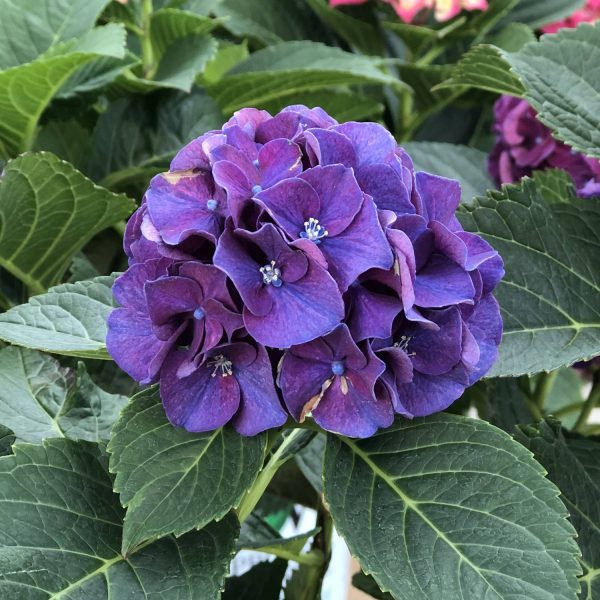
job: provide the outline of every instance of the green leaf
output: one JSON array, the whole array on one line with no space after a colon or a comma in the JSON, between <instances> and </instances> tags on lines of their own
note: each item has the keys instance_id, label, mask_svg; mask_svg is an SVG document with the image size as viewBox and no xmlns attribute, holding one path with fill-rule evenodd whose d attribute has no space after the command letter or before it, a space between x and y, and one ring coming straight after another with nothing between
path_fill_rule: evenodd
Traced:
<instances>
[{"instance_id":1,"label":"green leaf","mask_svg":"<svg viewBox=\"0 0 600 600\"><path fill-rule=\"evenodd\" d=\"M96 58L94 54L73 53L49 58L42 58L30 63L0 72L0 114L4 115L0 122L0 158L8 158L31 148L38 122L44 110L66 81L82 66Z\"/></svg>"},{"instance_id":2,"label":"green leaf","mask_svg":"<svg viewBox=\"0 0 600 600\"><path fill-rule=\"evenodd\" d=\"M462 57L453 69L451 77L445 82L437 86L438 90L450 87L475 87L496 93L517 96L524 96L525 88L519 76L511 71L508 59L509 53L490 45L480 45L473 48Z\"/></svg>"},{"instance_id":3,"label":"green leaf","mask_svg":"<svg viewBox=\"0 0 600 600\"><path fill-rule=\"evenodd\" d=\"M135 554L125 557L120 554L123 512L106 468L106 459L96 444L61 439L46 441L43 446L24 444L14 446L15 455L0 458L0 545L3 549L0 571L0 597L8 599L79 599L108 600L116 598L160 598L166 600L218 600L234 549L238 526L233 516L177 539L169 537L143 547Z\"/></svg>"},{"instance_id":4,"label":"green leaf","mask_svg":"<svg viewBox=\"0 0 600 600\"><path fill-rule=\"evenodd\" d=\"M539 120L552 129L555 137L587 155L600 158L600 74L591 66L600 63L600 27L583 24L576 29L564 29L555 35L543 36L539 42L528 44L520 52L509 55L509 61L513 70L518 74L526 89L525 97L538 113Z\"/></svg>"},{"instance_id":5,"label":"green leaf","mask_svg":"<svg viewBox=\"0 0 600 600\"><path fill-rule=\"evenodd\" d=\"M76 168L81 169L84 162L89 153L91 133L81 122L74 118L66 120L52 120L45 124L38 132L33 149L36 151L46 151L51 152L60 158L70 163Z\"/></svg>"},{"instance_id":6,"label":"green leaf","mask_svg":"<svg viewBox=\"0 0 600 600\"><path fill-rule=\"evenodd\" d=\"M371 23L366 20L359 19L345 13L338 8L331 7L326 0L307 0L307 3L321 20L328 25L345 41L354 49L368 55L383 55L385 51L384 38L374 23Z\"/></svg>"},{"instance_id":7,"label":"green leaf","mask_svg":"<svg viewBox=\"0 0 600 600\"><path fill-rule=\"evenodd\" d=\"M0 264L30 287L33 292L43 292L50 286L59 282L70 264L72 258L95 234L127 217L136 205L124 195L117 195L97 186L69 164L48 152L24 154L6 165L0 185Z\"/></svg>"},{"instance_id":8,"label":"green leaf","mask_svg":"<svg viewBox=\"0 0 600 600\"><path fill-rule=\"evenodd\" d=\"M466 230L479 233L492 244L504 259L506 274L495 293L501 307L504 321L504 332L499 359L488 376L509 376L553 370L600 354L600 264L596 259L596 249L600 241L600 204L568 197L562 202L548 202L531 179L523 179L520 186L504 186L502 191L489 191L486 198L479 198L471 205L463 206L458 216Z\"/></svg>"},{"instance_id":9,"label":"green leaf","mask_svg":"<svg viewBox=\"0 0 600 600\"><path fill-rule=\"evenodd\" d=\"M58 437L95 441L108 440L112 426L126 402L125 397L108 393L96 386L87 373L81 362L76 375L59 364L54 358L36 351L14 347L0 349L0 422L11 428L19 441L37 443L47 438Z\"/></svg>"},{"instance_id":10,"label":"green leaf","mask_svg":"<svg viewBox=\"0 0 600 600\"><path fill-rule=\"evenodd\" d=\"M190 95L170 91L148 97L124 98L111 103L106 111L99 118L93 134L88 164L85 170L89 176L109 187L118 187L132 181L141 180L145 188L151 176L162 170L166 170L174 154L185 144L209 130L219 128L223 121L222 114L212 99L199 89L195 89Z\"/></svg>"},{"instance_id":11,"label":"green leaf","mask_svg":"<svg viewBox=\"0 0 600 600\"><path fill-rule=\"evenodd\" d=\"M202 76L205 83L215 83L221 79L227 72L240 62L246 59L249 54L247 40L245 40L239 44L234 44L225 42L221 42L218 50L211 60L207 64Z\"/></svg>"},{"instance_id":12,"label":"green leaf","mask_svg":"<svg viewBox=\"0 0 600 600\"><path fill-rule=\"evenodd\" d=\"M0 13L3 17L0 21L0 69L5 69L32 61L52 47L62 42L79 37L92 28L108 0L0 0Z\"/></svg>"},{"instance_id":13,"label":"green leaf","mask_svg":"<svg viewBox=\"0 0 600 600\"><path fill-rule=\"evenodd\" d=\"M50 289L46 294L32 297L27 304L19 305L0 315L0 338L13 344L59 354L90 358L109 358L105 347L106 330L106 320L112 309L116 307L111 289L115 276L102 276L89 281L63 284Z\"/></svg>"},{"instance_id":14,"label":"green leaf","mask_svg":"<svg viewBox=\"0 0 600 600\"><path fill-rule=\"evenodd\" d=\"M257 564L241 576L229 577L226 581L225 589L222 595L222 600L279 600L284 578L288 564L286 560L277 559L271 562L265 561Z\"/></svg>"},{"instance_id":15,"label":"green leaf","mask_svg":"<svg viewBox=\"0 0 600 600\"><path fill-rule=\"evenodd\" d=\"M266 46L292 40L322 40L327 39L328 35L320 20L316 18L304 0L251 0L220 0L212 10L219 17L223 17L223 26L234 35L239 38L249 37Z\"/></svg>"},{"instance_id":16,"label":"green leaf","mask_svg":"<svg viewBox=\"0 0 600 600\"><path fill-rule=\"evenodd\" d=\"M578 9L584 6L586 0L520 0L516 7L512 9L507 18L512 22L524 23L534 28L538 28L544 25L554 22L571 15Z\"/></svg>"},{"instance_id":17,"label":"green leaf","mask_svg":"<svg viewBox=\"0 0 600 600\"><path fill-rule=\"evenodd\" d=\"M235 67L217 83L209 86L209 91L224 112L229 113L244 106L259 104L274 100L283 95L327 88L336 85L345 85L362 83L387 84L401 88L401 82L382 70L383 60L354 54L316 42L303 41L283 43L268 47L253 54L246 60Z\"/></svg>"},{"instance_id":18,"label":"green leaf","mask_svg":"<svg viewBox=\"0 0 600 600\"><path fill-rule=\"evenodd\" d=\"M558 371L552 387L548 395L544 409L546 414L556 414L558 419L558 411L564 410L570 408L570 411L560 414L560 420L564 427L570 428L576 423L577 416L583 405L584 397L583 389L584 381L574 368L563 368Z\"/></svg>"},{"instance_id":19,"label":"green leaf","mask_svg":"<svg viewBox=\"0 0 600 600\"><path fill-rule=\"evenodd\" d=\"M403 145L413 160L416 169L457 180L460 182L462 190L462 200L467 203L477 196L483 194L486 190L495 188L495 185L487 174L487 154L477 149L466 146L453 144L430 142L410 142Z\"/></svg>"},{"instance_id":20,"label":"green leaf","mask_svg":"<svg viewBox=\"0 0 600 600\"><path fill-rule=\"evenodd\" d=\"M582 579L582 589L581 598L596 598L600 590L600 505L598 501L600 494L600 483L593 472L588 471L585 464L580 461L578 455L571 451L570 440L561 430L559 422L553 420L543 421L537 426L522 427L515 438L529 449L548 472L548 476L560 489L562 499L569 511L571 520L578 534L578 541L582 556L581 561L585 569ZM600 445L597 439L576 438L579 451L585 448L585 455L595 456L600 452Z\"/></svg>"},{"instance_id":21,"label":"green leaf","mask_svg":"<svg viewBox=\"0 0 600 600\"><path fill-rule=\"evenodd\" d=\"M0 457L8 455L12 453L12 446L16 438L13 432L4 425L0 425Z\"/></svg>"},{"instance_id":22,"label":"green leaf","mask_svg":"<svg viewBox=\"0 0 600 600\"><path fill-rule=\"evenodd\" d=\"M192 12L168 8L163 8L153 13L151 19L150 27L152 47L158 62L169 46L176 41L191 35L208 33L221 23L221 21L198 15Z\"/></svg>"},{"instance_id":23,"label":"green leaf","mask_svg":"<svg viewBox=\"0 0 600 600\"><path fill-rule=\"evenodd\" d=\"M346 540L352 554L358 557L365 572L373 576L383 591L388 591L398 600L451 600L479 598L526 598L530 600L575 599L577 595L579 567L573 529L566 519L567 514L554 485L544 477L544 471L527 450L505 433L482 421L445 414L440 414L423 419L403 420L363 441L328 435L324 474L326 496L336 528Z\"/></svg>"},{"instance_id":24,"label":"green leaf","mask_svg":"<svg viewBox=\"0 0 600 600\"><path fill-rule=\"evenodd\" d=\"M509 52L515 52L519 50L528 43L536 40L536 35L532 28L522 23L516 22L510 22L498 32L491 36L489 40L491 44Z\"/></svg>"},{"instance_id":25,"label":"green leaf","mask_svg":"<svg viewBox=\"0 0 600 600\"><path fill-rule=\"evenodd\" d=\"M201 528L212 520L222 518L231 508L236 507L257 476L262 465L266 444L266 436L243 437L228 427L211 432L194 434L173 426L166 418L156 389L148 389L133 397L115 426L109 448L111 455L110 469L116 474L115 488L120 494L122 504L128 509L124 524L123 551L127 553L143 542L172 533L178 536L192 529Z\"/></svg>"},{"instance_id":26,"label":"green leaf","mask_svg":"<svg viewBox=\"0 0 600 600\"><path fill-rule=\"evenodd\" d=\"M486 380L478 385L485 387L485 401L480 404L480 416L493 425L502 429L508 433L513 434L516 426L531 423L533 418L528 409L528 398L515 379L499 378Z\"/></svg>"}]
</instances>

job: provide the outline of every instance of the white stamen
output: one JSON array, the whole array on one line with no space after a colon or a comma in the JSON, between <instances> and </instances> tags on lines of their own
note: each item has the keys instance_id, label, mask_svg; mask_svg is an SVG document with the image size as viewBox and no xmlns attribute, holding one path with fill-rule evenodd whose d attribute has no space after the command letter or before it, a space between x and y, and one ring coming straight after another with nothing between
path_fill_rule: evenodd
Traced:
<instances>
[{"instance_id":1,"label":"white stamen","mask_svg":"<svg viewBox=\"0 0 600 600\"><path fill-rule=\"evenodd\" d=\"M319 245L321 239L322 239L328 235L328 232L323 226L319 225L319 220L311 217L308 221L304 222L304 228L306 229L299 234L301 238L307 239Z\"/></svg>"},{"instance_id":2,"label":"white stamen","mask_svg":"<svg viewBox=\"0 0 600 600\"><path fill-rule=\"evenodd\" d=\"M232 375L232 362L227 359L224 355L217 355L211 360L207 361L206 366L213 369L213 374L212 372L211 377L216 377L220 370L221 377L226 377Z\"/></svg>"},{"instance_id":3,"label":"white stamen","mask_svg":"<svg viewBox=\"0 0 600 600\"><path fill-rule=\"evenodd\" d=\"M408 346L410 342L413 338L413 336L406 336L401 336L399 341L394 343L393 346L401 350L406 353L410 357L417 355L415 352L408 353Z\"/></svg>"},{"instance_id":4,"label":"white stamen","mask_svg":"<svg viewBox=\"0 0 600 600\"><path fill-rule=\"evenodd\" d=\"M260 268L259 270L263 277L263 282L268 285L269 283L275 287L279 287L282 285L281 274L280 269L276 267L275 261L271 261L270 263Z\"/></svg>"}]
</instances>

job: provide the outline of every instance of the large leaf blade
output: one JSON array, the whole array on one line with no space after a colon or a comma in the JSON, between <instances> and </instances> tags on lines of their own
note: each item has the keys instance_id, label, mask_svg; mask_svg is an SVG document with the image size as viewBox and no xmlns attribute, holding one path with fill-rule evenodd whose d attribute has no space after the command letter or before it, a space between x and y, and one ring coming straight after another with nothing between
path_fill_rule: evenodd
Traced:
<instances>
[{"instance_id":1,"label":"large leaf blade","mask_svg":"<svg viewBox=\"0 0 600 600\"><path fill-rule=\"evenodd\" d=\"M245 438L228 428L200 434L194 434L173 426L166 418L156 389L148 389L134 396L115 426L109 448L111 455L110 471L116 473L115 488L120 494L122 504L128 508L124 528L123 549L125 553L147 540L170 534L180 535L192 529L202 527L212 520L222 518L229 510L237 505L258 474L263 460L266 442L264 435Z\"/></svg>"},{"instance_id":2,"label":"large leaf blade","mask_svg":"<svg viewBox=\"0 0 600 600\"><path fill-rule=\"evenodd\" d=\"M27 304L19 305L0 315L0 338L10 343L48 352L86 358L97 358L108 359L105 341L107 329L106 320L110 312L116 306L111 289L114 280L114 276L102 276L91 280L62 284L51 289L45 294L32 297Z\"/></svg>"},{"instance_id":3,"label":"large leaf blade","mask_svg":"<svg viewBox=\"0 0 600 600\"><path fill-rule=\"evenodd\" d=\"M504 186L502 191L489 191L487 198L480 198L469 206L463 206L459 216L466 229L480 234L493 245L504 259L506 274L496 291L504 321L504 334L500 349L500 357L489 376L512 376L556 369L600 354L600 266L595 257L600 240L600 208L597 203L576 199L571 186L567 186L570 196L558 203L554 194L538 188L533 180L524 179L520 186ZM567 175L563 175L564 182L568 183Z\"/></svg>"},{"instance_id":4,"label":"large leaf blade","mask_svg":"<svg viewBox=\"0 0 600 600\"><path fill-rule=\"evenodd\" d=\"M14 446L15 455L0 458L0 545L3 551L0 566L0 595L4 598L24 598L38 600L90 598L102 600L118 597L139 598L155 597L167 600L217 600L233 553L238 527L235 517L229 516L221 522L178 539L166 538L145 547L134 555L125 557L120 554L123 511L113 490L104 455L95 444L65 440L49 440L42 446L23 444Z\"/></svg>"},{"instance_id":5,"label":"large leaf blade","mask_svg":"<svg viewBox=\"0 0 600 600\"><path fill-rule=\"evenodd\" d=\"M129 215L135 206L133 202L125 196L115 194L97 186L70 165L51 153L24 154L6 165L0 188L0 265L27 284L33 292L42 292L52 285L58 283L75 255L96 233L120 221Z\"/></svg>"},{"instance_id":6,"label":"large leaf blade","mask_svg":"<svg viewBox=\"0 0 600 600\"><path fill-rule=\"evenodd\" d=\"M355 440L329 435L325 460L325 492L335 524L366 572L372 574L383 591L390 591L397 600L465 600L473 598L500 599L511 597L525 597L531 600L573 599L577 596L578 550L558 490L544 476L544 472L527 451L503 432L483 422L450 415L440 414L410 422L404 420L366 440Z\"/></svg>"}]
</instances>

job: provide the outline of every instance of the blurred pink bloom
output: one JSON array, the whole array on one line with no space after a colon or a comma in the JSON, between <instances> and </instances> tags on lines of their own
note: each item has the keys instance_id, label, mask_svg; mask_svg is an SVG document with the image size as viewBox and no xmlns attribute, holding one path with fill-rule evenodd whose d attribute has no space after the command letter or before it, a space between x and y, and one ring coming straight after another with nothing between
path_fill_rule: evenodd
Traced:
<instances>
[{"instance_id":1,"label":"blurred pink bloom","mask_svg":"<svg viewBox=\"0 0 600 600\"><path fill-rule=\"evenodd\" d=\"M457 15L463 10L485 10L489 7L487 0L383 0L392 6L400 18L405 22L409 23L413 21L417 15L423 11L428 11L433 10L435 19L439 21L446 21L451 19ZM357 4L363 4L368 0L330 0L330 6Z\"/></svg>"},{"instance_id":2,"label":"blurred pink bloom","mask_svg":"<svg viewBox=\"0 0 600 600\"><path fill-rule=\"evenodd\" d=\"M545 26L541 29L545 33L554 33L563 28L574 28L583 22L594 22L600 19L600 0L587 0L585 6L579 10L575 11L572 15L563 20L558 21Z\"/></svg>"}]
</instances>

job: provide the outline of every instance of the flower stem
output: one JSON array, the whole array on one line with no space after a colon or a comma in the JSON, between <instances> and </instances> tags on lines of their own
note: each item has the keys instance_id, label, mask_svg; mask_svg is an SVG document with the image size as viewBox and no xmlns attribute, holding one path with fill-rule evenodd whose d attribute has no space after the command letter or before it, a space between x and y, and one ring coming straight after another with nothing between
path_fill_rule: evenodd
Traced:
<instances>
[{"instance_id":1,"label":"flower stem","mask_svg":"<svg viewBox=\"0 0 600 600\"><path fill-rule=\"evenodd\" d=\"M282 442L274 452L259 474L252 487L250 488L237 509L238 518L240 523L246 520L258 503L278 469L286 462L293 457L293 453L288 452L289 448L293 446L299 437L306 435L304 428L297 428L283 438Z\"/></svg>"},{"instance_id":2,"label":"flower stem","mask_svg":"<svg viewBox=\"0 0 600 600\"><path fill-rule=\"evenodd\" d=\"M153 76L155 71L154 58L154 54L150 34L151 20L153 9L153 0L142 0L142 26L139 36L142 54L142 64L144 76L150 80Z\"/></svg>"},{"instance_id":3,"label":"flower stem","mask_svg":"<svg viewBox=\"0 0 600 600\"><path fill-rule=\"evenodd\" d=\"M582 433L586 426L590 415L592 411L596 406L600 400L600 372L596 372L594 376L592 388L586 400L575 424L573 430L579 433Z\"/></svg>"},{"instance_id":4,"label":"flower stem","mask_svg":"<svg viewBox=\"0 0 600 600\"><path fill-rule=\"evenodd\" d=\"M538 380L533 395L533 400L540 410L541 411L543 410L544 406L558 374L558 370L555 370L548 373L542 373L538 376Z\"/></svg>"}]
</instances>

